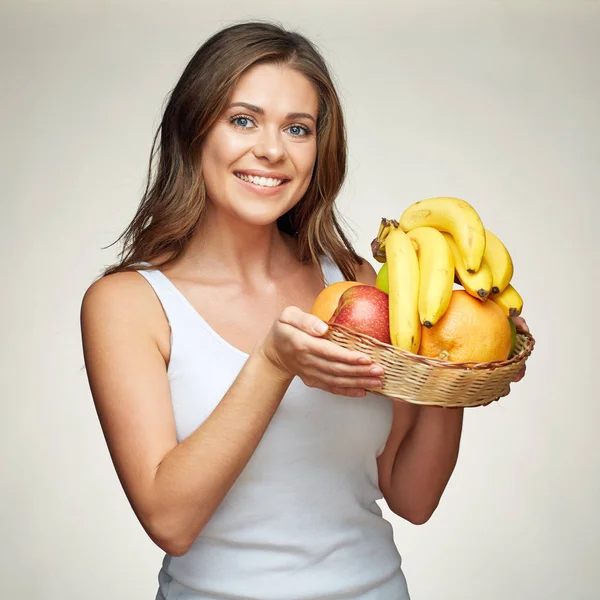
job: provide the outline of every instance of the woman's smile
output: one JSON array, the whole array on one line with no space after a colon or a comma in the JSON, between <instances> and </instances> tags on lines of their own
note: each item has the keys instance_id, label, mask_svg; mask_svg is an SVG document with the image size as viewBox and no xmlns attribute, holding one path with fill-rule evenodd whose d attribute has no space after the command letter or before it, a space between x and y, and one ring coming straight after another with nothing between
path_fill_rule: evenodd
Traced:
<instances>
[{"instance_id":1,"label":"woman's smile","mask_svg":"<svg viewBox=\"0 0 600 600\"><path fill-rule=\"evenodd\" d=\"M256 171L237 171L233 173L243 186L246 189L262 195L274 195L280 192L283 187L291 180L281 173L275 173Z\"/></svg>"}]
</instances>

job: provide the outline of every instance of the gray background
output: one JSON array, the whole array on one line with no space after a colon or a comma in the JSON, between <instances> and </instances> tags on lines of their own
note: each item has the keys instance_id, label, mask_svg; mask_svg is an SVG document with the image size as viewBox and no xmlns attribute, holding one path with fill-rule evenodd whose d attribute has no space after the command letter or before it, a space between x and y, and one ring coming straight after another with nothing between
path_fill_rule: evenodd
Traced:
<instances>
[{"instance_id":1,"label":"gray background","mask_svg":"<svg viewBox=\"0 0 600 600\"><path fill-rule=\"evenodd\" d=\"M319 45L332 66L346 110L350 148L349 177L340 200L360 254L367 256L381 216L396 218L409 203L438 194L467 199L510 249L516 266L514 283L525 298L525 315L538 342L526 376L501 403L467 411L460 461L437 512L427 524L418 528L390 515L414 600L590 600L598 598L599 400L591 388L592 339L597 333L598 249L592 200L597 204L600 124L600 4L594 1L397 2L394 8L385 0L340 3L308 0L290 5L265 0L208 2L174 1L3 1L0 11L1 111L0 163L2 172L0 221L2 346L1 495L1 596L8 599L89 600L154 598L161 553L143 533L120 488L98 425L82 364L78 316L82 294L103 266L113 261L117 249L101 250L115 239L133 215L141 195L152 135L165 97L198 45L218 28L246 18L273 18L308 35Z\"/></svg>"}]
</instances>

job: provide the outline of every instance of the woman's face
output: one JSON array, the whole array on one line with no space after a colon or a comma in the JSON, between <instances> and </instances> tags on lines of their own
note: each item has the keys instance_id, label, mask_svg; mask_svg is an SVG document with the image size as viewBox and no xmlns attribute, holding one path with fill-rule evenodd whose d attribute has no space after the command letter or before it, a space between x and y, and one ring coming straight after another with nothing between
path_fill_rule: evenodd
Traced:
<instances>
[{"instance_id":1,"label":"woman's face","mask_svg":"<svg viewBox=\"0 0 600 600\"><path fill-rule=\"evenodd\" d=\"M310 183L316 157L316 125L318 105L318 96L310 81L302 74L287 67L266 64L253 67L240 78L225 109L206 137L201 151L202 171L209 201L209 210L216 208L249 224L258 225L271 224L295 205L303 196Z\"/></svg>"}]
</instances>

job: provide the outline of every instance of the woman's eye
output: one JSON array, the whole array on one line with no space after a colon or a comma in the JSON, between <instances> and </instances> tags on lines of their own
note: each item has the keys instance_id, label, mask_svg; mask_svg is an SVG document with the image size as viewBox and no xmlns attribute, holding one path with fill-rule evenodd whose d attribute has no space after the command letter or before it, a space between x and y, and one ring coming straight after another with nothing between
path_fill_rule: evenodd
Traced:
<instances>
[{"instance_id":1,"label":"woman's eye","mask_svg":"<svg viewBox=\"0 0 600 600\"><path fill-rule=\"evenodd\" d=\"M310 133L309 129L306 127L299 125L291 125L288 130L294 136L298 136L309 135Z\"/></svg>"},{"instance_id":2,"label":"woman's eye","mask_svg":"<svg viewBox=\"0 0 600 600\"><path fill-rule=\"evenodd\" d=\"M242 116L238 116L240 117L234 117L229 121L232 123L236 126L242 128L248 128L252 126L253 124L252 120L250 118Z\"/></svg>"}]
</instances>

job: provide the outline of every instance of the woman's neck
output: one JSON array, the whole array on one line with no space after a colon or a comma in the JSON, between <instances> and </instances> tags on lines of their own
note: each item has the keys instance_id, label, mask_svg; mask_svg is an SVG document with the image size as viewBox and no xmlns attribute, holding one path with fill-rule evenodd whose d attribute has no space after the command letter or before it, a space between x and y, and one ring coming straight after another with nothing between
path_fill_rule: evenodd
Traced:
<instances>
[{"instance_id":1,"label":"woman's neck","mask_svg":"<svg viewBox=\"0 0 600 600\"><path fill-rule=\"evenodd\" d=\"M259 285L263 282L271 282L289 273L290 270L300 266L295 256L293 239L278 230L276 223L265 226L258 226L234 220L230 216L217 213L208 215L193 235L184 252L177 262L179 266L187 271L195 271L211 279L226 280L235 280Z\"/></svg>"}]
</instances>

